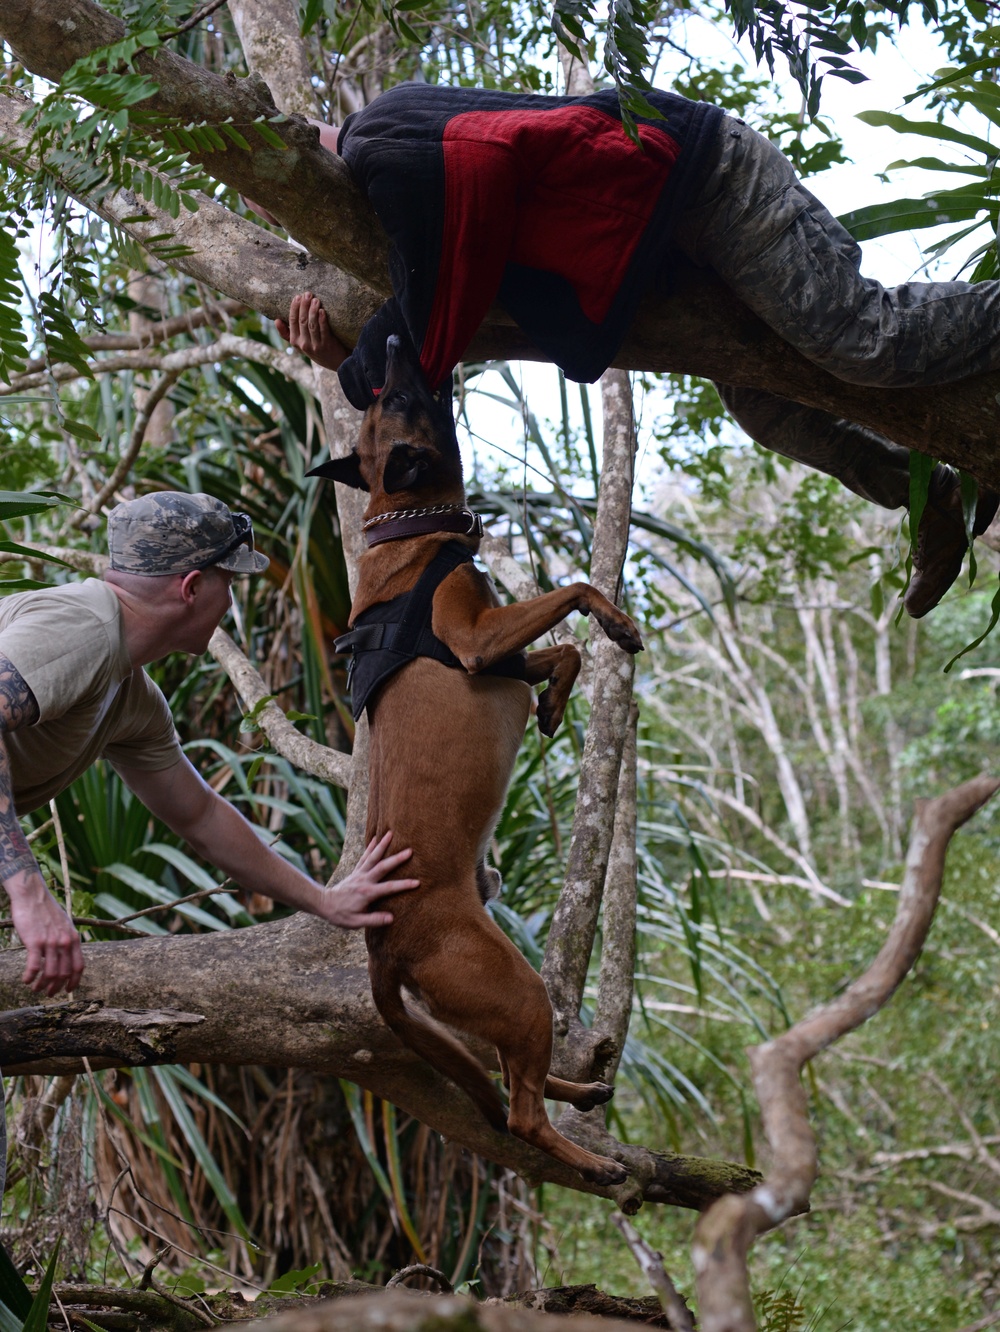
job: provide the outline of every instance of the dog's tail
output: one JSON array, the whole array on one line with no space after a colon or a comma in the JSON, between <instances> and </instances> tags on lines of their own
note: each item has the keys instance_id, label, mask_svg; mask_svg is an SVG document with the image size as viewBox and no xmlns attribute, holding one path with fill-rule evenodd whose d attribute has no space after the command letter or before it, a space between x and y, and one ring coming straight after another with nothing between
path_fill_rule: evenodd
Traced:
<instances>
[{"instance_id":1,"label":"dog's tail","mask_svg":"<svg viewBox=\"0 0 1000 1332\"><path fill-rule=\"evenodd\" d=\"M483 1067L446 1029L432 1019L415 1011L406 1004L401 993L399 977L390 967L371 968L372 992L377 1009L388 1026L407 1046L460 1087L479 1108L493 1129L507 1133L507 1120L505 1108L496 1088Z\"/></svg>"}]
</instances>

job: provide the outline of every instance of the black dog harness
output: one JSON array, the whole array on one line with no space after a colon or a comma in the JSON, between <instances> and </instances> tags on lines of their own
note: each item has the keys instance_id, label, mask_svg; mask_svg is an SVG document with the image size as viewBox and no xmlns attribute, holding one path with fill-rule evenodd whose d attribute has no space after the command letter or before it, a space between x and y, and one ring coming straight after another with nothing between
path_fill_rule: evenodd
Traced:
<instances>
[{"instance_id":1,"label":"black dog harness","mask_svg":"<svg viewBox=\"0 0 1000 1332\"><path fill-rule=\"evenodd\" d=\"M472 552L458 542L448 542L442 546L411 590L386 602L376 604L360 614L349 632L334 641L335 652L352 655L347 677L356 721L368 705L370 720L372 696L392 675L418 656L430 657L451 668L465 670L461 662L433 632L431 626L433 596L441 582L461 564L473 562ZM503 658L483 670L481 674L526 680L526 665L524 653L516 653Z\"/></svg>"}]
</instances>

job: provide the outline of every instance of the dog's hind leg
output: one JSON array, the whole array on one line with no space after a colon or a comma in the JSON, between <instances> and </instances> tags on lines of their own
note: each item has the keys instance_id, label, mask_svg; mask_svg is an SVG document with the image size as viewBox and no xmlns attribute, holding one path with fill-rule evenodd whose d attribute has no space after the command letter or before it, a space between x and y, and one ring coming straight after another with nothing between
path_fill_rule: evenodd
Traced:
<instances>
[{"instance_id":1,"label":"dog's hind leg","mask_svg":"<svg viewBox=\"0 0 1000 1332\"><path fill-rule=\"evenodd\" d=\"M614 1095L614 1086L602 1082L576 1083L550 1076L545 1079L544 1096L549 1099L572 1104L578 1110L587 1111L610 1101Z\"/></svg>"},{"instance_id":2,"label":"dog's hind leg","mask_svg":"<svg viewBox=\"0 0 1000 1332\"><path fill-rule=\"evenodd\" d=\"M373 965L373 956L369 957L369 971L374 1001L381 1016L403 1043L467 1093L480 1110L492 1128L501 1133L507 1133L506 1113L495 1085L477 1059L447 1031L430 1018L409 1008L401 994L402 977L391 967L384 963Z\"/></svg>"},{"instance_id":3,"label":"dog's hind leg","mask_svg":"<svg viewBox=\"0 0 1000 1332\"><path fill-rule=\"evenodd\" d=\"M553 1127L545 1111L544 1096L550 1085L559 1091L574 1090L574 1096L555 1097L576 1102L576 1092L584 1093L578 1108L588 1109L602 1102L591 1095L598 1088L611 1092L601 1084L582 1085L549 1078L547 1072L551 1056L551 1007L541 978L531 970L535 983L532 996L525 995L521 1015L523 1026L498 1048L505 1083L510 1090L509 1131L578 1171L585 1179L603 1185L621 1184L627 1177L627 1169L614 1160L591 1153L571 1142Z\"/></svg>"},{"instance_id":4,"label":"dog's hind leg","mask_svg":"<svg viewBox=\"0 0 1000 1332\"><path fill-rule=\"evenodd\" d=\"M549 1075L545 1079L543 1095L547 1099L570 1103L578 1110L588 1111L611 1100L614 1095L614 1087L603 1082L583 1083L572 1082ZM502 1075L503 1084L509 1091L510 1085L510 1075L509 1066L503 1052L498 1049L497 1053Z\"/></svg>"},{"instance_id":5,"label":"dog's hind leg","mask_svg":"<svg viewBox=\"0 0 1000 1332\"><path fill-rule=\"evenodd\" d=\"M548 680L548 686L539 696L537 702L537 723L542 735L553 736L562 720L569 697L581 667L581 659L579 651L569 643L527 653L525 679L531 686Z\"/></svg>"}]
</instances>

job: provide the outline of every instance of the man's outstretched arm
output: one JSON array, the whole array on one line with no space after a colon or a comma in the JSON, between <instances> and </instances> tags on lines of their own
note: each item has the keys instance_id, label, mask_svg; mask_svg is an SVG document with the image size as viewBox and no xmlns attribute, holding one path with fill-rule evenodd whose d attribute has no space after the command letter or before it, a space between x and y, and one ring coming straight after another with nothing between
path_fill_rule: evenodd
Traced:
<instances>
[{"instance_id":1,"label":"man's outstretched arm","mask_svg":"<svg viewBox=\"0 0 1000 1332\"><path fill-rule=\"evenodd\" d=\"M79 934L49 890L16 816L11 767L5 735L36 723L40 711L32 691L12 663L0 653L0 881L9 896L14 927L28 953L23 982L51 997L64 988L71 992L80 982L84 966Z\"/></svg>"},{"instance_id":2,"label":"man's outstretched arm","mask_svg":"<svg viewBox=\"0 0 1000 1332\"><path fill-rule=\"evenodd\" d=\"M369 846L352 873L329 890L315 883L262 843L249 822L202 779L186 757L169 768L153 772L118 766L124 782L149 809L207 860L245 889L268 896L294 908L310 912L344 929L391 924L391 913L368 910L381 896L417 887L418 880L386 878L412 855L409 849L386 855L392 834Z\"/></svg>"}]
</instances>

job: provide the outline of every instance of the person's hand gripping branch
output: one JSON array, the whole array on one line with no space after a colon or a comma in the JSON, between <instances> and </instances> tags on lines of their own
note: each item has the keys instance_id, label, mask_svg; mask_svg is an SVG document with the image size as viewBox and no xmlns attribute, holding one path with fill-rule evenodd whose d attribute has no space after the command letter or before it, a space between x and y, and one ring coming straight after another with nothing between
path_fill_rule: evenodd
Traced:
<instances>
[{"instance_id":1,"label":"person's hand gripping branch","mask_svg":"<svg viewBox=\"0 0 1000 1332\"><path fill-rule=\"evenodd\" d=\"M350 353L330 329L328 318L318 298L309 291L293 296L287 322L279 318L274 321L279 335L321 367L336 371Z\"/></svg>"}]
</instances>

